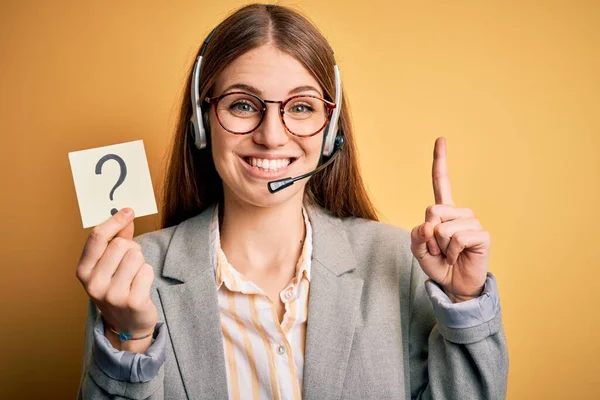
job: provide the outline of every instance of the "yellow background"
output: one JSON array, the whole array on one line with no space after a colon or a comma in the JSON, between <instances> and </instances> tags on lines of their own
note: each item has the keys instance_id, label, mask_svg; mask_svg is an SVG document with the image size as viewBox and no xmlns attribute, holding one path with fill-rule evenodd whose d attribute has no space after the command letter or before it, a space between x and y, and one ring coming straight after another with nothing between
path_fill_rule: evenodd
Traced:
<instances>
[{"instance_id":1,"label":"yellow background","mask_svg":"<svg viewBox=\"0 0 600 400\"><path fill-rule=\"evenodd\" d=\"M455 204L472 209L492 236L491 269L498 279L510 354L509 399L600 399L597 383L600 366L598 236L600 183L600 1L393 2L374 0L368 2L301 0L280 2L303 11L322 29L336 53L356 129L361 165L367 185L383 220L409 229L423 221L425 209L433 200L430 172L434 139L443 135L448 139L448 163ZM156 194L161 190L164 159L174 123L185 74L203 37L241 1L2 1L0 9L0 129L2 133L2 266L0 298L0 386L3 398L74 398L79 380L86 297L75 276L75 268L89 231L82 228L67 152L135 140L143 138ZM157 215L136 219L136 234L156 229L159 220Z\"/></svg>"}]
</instances>

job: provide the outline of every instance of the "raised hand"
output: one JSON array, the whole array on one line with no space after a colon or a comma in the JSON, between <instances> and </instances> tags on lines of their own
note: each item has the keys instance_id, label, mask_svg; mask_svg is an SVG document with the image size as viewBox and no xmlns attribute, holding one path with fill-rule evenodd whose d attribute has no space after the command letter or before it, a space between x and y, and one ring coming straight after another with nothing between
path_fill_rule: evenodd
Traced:
<instances>
[{"instance_id":1,"label":"raised hand","mask_svg":"<svg viewBox=\"0 0 600 400\"><path fill-rule=\"evenodd\" d=\"M154 278L153 268L146 263L139 244L133 240L134 226L134 214L132 209L123 209L103 223L93 228L84 247L77 269L76 276L81 282L88 295L100 310L105 323L105 333L115 348L137 352L145 352L151 343L151 336L146 339L127 341L119 344L118 336L108 329L106 324L119 332L131 334L135 337L145 336L154 329L158 316L157 310L150 297L150 291Z\"/></svg>"},{"instance_id":2,"label":"raised hand","mask_svg":"<svg viewBox=\"0 0 600 400\"><path fill-rule=\"evenodd\" d=\"M433 157L432 176L435 204L427 207L424 223L415 227L411 232L411 251L428 277L440 285L453 302L465 301L479 296L482 292L487 276L491 238L489 232L485 231L470 209L456 207L452 201L451 189L446 162L446 144L444 138L438 138L435 143Z\"/></svg>"}]
</instances>

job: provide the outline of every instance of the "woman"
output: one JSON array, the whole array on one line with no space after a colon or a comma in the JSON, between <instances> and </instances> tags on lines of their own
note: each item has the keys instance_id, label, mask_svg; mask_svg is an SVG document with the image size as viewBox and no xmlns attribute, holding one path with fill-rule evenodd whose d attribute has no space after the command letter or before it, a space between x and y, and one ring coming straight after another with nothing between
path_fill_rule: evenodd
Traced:
<instances>
[{"instance_id":1,"label":"woman","mask_svg":"<svg viewBox=\"0 0 600 400\"><path fill-rule=\"evenodd\" d=\"M487 270L490 239L470 210L453 206L445 162L445 141L437 139L434 153L433 180L436 204L427 208L425 222L410 232L378 222L360 178L348 110L342 101L333 54L325 39L309 21L282 6L256 4L241 8L216 27L199 52L202 56L187 80L194 100L184 99L166 182L162 229L133 238L133 211L126 208L92 230L76 272L91 299L80 398L233 399L501 398L505 397L508 360L495 280ZM316 174L277 191L267 183L304 174L330 163Z\"/></svg>"}]
</instances>

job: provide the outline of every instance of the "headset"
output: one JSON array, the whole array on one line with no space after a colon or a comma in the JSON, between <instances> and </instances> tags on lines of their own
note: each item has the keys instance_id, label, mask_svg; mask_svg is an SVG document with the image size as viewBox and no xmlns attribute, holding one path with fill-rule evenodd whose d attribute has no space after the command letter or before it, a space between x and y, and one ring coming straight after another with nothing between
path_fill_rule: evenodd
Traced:
<instances>
[{"instance_id":1,"label":"headset","mask_svg":"<svg viewBox=\"0 0 600 400\"><path fill-rule=\"evenodd\" d=\"M343 136L339 133L338 122L342 106L342 98L341 79L338 67L334 57L335 89L335 107L325 130L321 152L322 158L328 159L316 169L299 177L282 179L268 183L268 188L271 194L292 185L295 181L309 177L324 168L332 162L342 149L344 142ZM190 132L193 137L195 147L199 150L207 148L208 138L208 118L206 113L202 109L202 102L200 98L200 72L204 53L209 42L218 28L212 30L203 43L200 53L195 62L191 84L191 91L192 113L189 124Z\"/></svg>"}]
</instances>

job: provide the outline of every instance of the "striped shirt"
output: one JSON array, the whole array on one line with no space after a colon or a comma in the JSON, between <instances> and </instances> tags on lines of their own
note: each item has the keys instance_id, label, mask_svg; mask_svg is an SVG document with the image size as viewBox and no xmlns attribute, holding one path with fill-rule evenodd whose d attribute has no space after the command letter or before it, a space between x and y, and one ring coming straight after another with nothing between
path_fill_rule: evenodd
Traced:
<instances>
[{"instance_id":1,"label":"striped shirt","mask_svg":"<svg viewBox=\"0 0 600 400\"><path fill-rule=\"evenodd\" d=\"M220 245L218 207L215 207L211 227L211 238L217 254L216 270L217 290L226 366L229 399L300 399L303 379L304 353L310 277L310 266L312 251L312 232L310 223L305 208L303 211L306 233L301 255L297 263L295 276L280 293L280 298L286 308L281 324L273 303L263 290L236 270L228 261Z\"/></svg>"}]
</instances>

